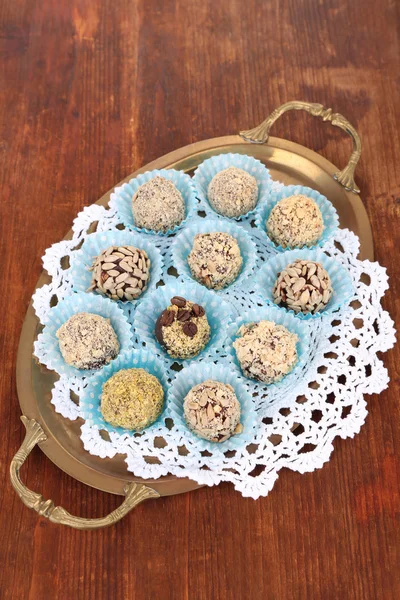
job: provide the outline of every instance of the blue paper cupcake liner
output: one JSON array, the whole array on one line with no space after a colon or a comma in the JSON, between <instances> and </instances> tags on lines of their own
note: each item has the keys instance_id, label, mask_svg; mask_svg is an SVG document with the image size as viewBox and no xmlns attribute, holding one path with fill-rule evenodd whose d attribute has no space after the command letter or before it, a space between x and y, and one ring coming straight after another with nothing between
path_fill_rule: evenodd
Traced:
<instances>
[{"instance_id":1,"label":"blue paper cupcake liner","mask_svg":"<svg viewBox=\"0 0 400 600\"><path fill-rule=\"evenodd\" d=\"M34 345L34 353L38 360L48 368L68 377L89 378L99 370L82 370L66 364L60 350L59 343L56 333L60 326L76 313L85 312L99 315L109 320L118 338L120 346L119 354L130 351L132 347L132 333L131 328L124 314L117 304L110 300L94 294L76 293L61 301L49 311L47 322Z\"/></svg>"},{"instance_id":2,"label":"blue paper cupcake liner","mask_svg":"<svg viewBox=\"0 0 400 600\"><path fill-rule=\"evenodd\" d=\"M271 388L275 389L284 385L286 388L292 381L296 382L299 373L308 360L310 351L309 348L310 342L309 325L299 319L296 318L291 314L276 307L268 306L246 312L229 325L224 345L224 349L238 372L242 373L236 354L233 343L238 337L238 330L242 325L263 320L271 321L277 324L282 325L299 337L296 345L298 360L292 371L285 376L279 382L268 384L257 381L257 388L262 387L266 389ZM242 375L246 381L255 381Z\"/></svg>"},{"instance_id":3,"label":"blue paper cupcake liner","mask_svg":"<svg viewBox=\"0 0 400 600\"><path fill-rule=\"evenodd\" d=\"M265 204L257 208L256 215L256 226L265 233L267 243L278 252L284 252L295 249L303 249L301 248L284 248L280 245L276 245L269 237L266 230L266 223L273 207L282 199L296 194L300 195L304 195L314 200L318 206L322 214L324 225L324 230L321 237L316 244L307 248L322 247L332 237L337 230L339 225L339 220L336 210L330 201L324 196L311 188L299 185L285 186L277 192L272 192L267 199Z\"/></svg>"},{"instance_id":4,"label":"blue paper cupcake liner","mask_svg":"<svg viewBox=\"0 0 400 600\"><path fill-rule=\"evenodd\" d=\"M221 348L227 326L231 323L232 309L230 304L213 292L196 283L183 282L174 282L158 288L150 294L138 307L135 313L133 323L136 334L141 342L146 344L147 349L154 352L165 360L182 364L207 357L216 355ZM210 340L204 349L194 358L184 360L170 357L155 338L155 325L160 314L171 304L171 299L175 296L180 296L200 305L205 309L211 332Z\"/></svg>"},{"instance_id":5,"label":"blue paper cupcake liner","mask_svg":"<svg viewBox=\"0 0 400 600\"><path fill-rule=\"evenodd\" d=\"M162 236L169 235L180 229L193 214L197 207L195 187L191 177L183 172L172 169L163 169L159 170L148 171L139 175L116 189L111 195L109 204L110 208L115 209L122 223L129 229L144 233ZM166 232L162 232L136 227L134 221L132 210L132 198L140 186L157 176L160 176L171 181L182 194L185 204L185 219L178 225Z\"/></svg>"},{"instance_id":6,"label":"blue paper cupcake liner","mask_svg":"<svg viewBox=\"0 0 400 600\"><path fill-rule=\"evenodd\" d=\"M90 379L87 386L83 390L79 399L80 405L80 413L82 417L88 424L96 427L100 430L106 430L110 433L116 433L122 435L134 436L136 431L113 426L104 420L100 409L102 389L105 382L114 374L122 369L141 368L153 375L158 379L164 390L164 408L158 419L145 430L147 432L157 427L161 424L166 412L167 400L167 393L169 385L163 364L151 353L144 350L134 350L129 353L121 354L113 361Z\"/></svg>"},{"instance_id":7,"label":"blue paper cupcake liner","mask_svg":"<svg viewBox=\"0 0 400 600\"><path fill-rule=\"evenodd\" d=\"M128 305L132 306L138 303L150 292L155 289L162 276L163 259L160 252L150 240L143 235L127 230L114 230L110 231L94 233L86 238L81 248L71 254L71 262L70 273L74 292L85 292L90 286L93 272L89 270L94 260L101 252L111 246L123 246L130 245L145 251L150 259L150 276L146 290L136 299L131 301L113 301L122 306Z\"/></svg>"},{"instance_id":8,"label":"blue paper cupcake liner","mask_svg":"<svg viewBox=\"0 0 400 600\"><path fill-rule=\"evenodd\" d=\"M169 392L169 412L176 426L183 432L185 437L194 442L199 449L214 452L218 450L222 452L237 449L249 444L254 438L258 425L258 416L251 396L246 389L243 379L227 365L204 362L193 364L179 372L171 385ZM219 443L209 441L199 437L188 428L184 417L183 404L185 398L192 387L209 379L231 385L235 392L241 407L241 417L240 422L243 426L243 432L232 436L226 441Z\"/></svg>"},{"instance_id":9,"label":"blue paper cupcake liner","mask_svg":"<svg viewBox=\"0 0 400 600\"><path fill-rule=\"evenodd\" d=\"M215 211L208 200L208 186L215 175L221 171L233 166L240 168L246 171L256 179L258 187L258 201L256 207L252 210L234 219L235 220L240 220L256 212L257 207L262 206L268 198L272 181L268 169L258 160L251 156L230 153L210 157L197 167L193 179L196 188L198 197L217 215L226 218Z\"/></svg>"},{"instance_id":10,"label":"blue paper cupcake liner","mask_svg":"<svg viewBox=\"0 0 400 600\"><path fill-rule=\"evenodd\" d=\"M318 249L312 250L296 250L278 254L267 262L258 272L255 279L255 288L258 293L269 305L274 306L293 315L298 319L305 320L329 316L343 305L349 302L354 294L354 289L352 279L348 271L336 260L327 256L322 250ZM322 265L329 275L332 285L333 291L333 295L325 309L321 312L310 314L296 313L292 310L275 304L273 300L273 288L279 273L297 259L317 262Z\"/></svg>"},{"instance_id":11,"label":"blue paper cupcake liner","mask_svg":"<svg viewBox=\"0 0 400 600\"><path fill-rule=\"evenodd\" d=\"M195 235L204 233L217 232L223 232L228 234L235 238L238 243L243 261L241 270L237 278L228 286L215 292L224 292L235 287L240 287L243 283L252 273L257 261L257 253L256 246L250 236L243 227L229 221L220 219L209 219L205 220L196 220L189 224L174 240L172 246L172 251L173 263L178 272L184 279L196 281L192 275L187 260L189 254L192 249Z\"/></svg>"}]
</instances>

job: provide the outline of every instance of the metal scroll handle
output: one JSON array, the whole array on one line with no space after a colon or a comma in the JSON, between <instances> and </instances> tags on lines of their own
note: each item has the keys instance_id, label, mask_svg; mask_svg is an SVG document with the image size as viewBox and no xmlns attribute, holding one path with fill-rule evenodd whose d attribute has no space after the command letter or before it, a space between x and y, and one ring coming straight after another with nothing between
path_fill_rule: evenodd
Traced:
<instances>
[{"instance_id":1,"label":"metal scroll handle","mask_svg":"<svg viewBox=\"0 0 400 600\"><path fill-rule=\"evenodd\" d=\"M343 170L334 174L334 178L347 190L358 194L360 191L354 180L354 173L361 154L361 141L357 132L345 117L338 113L333 113L331 108L325 109L322 104L311 103L300 101L291 101L282 105L271 113L268 118L255 128L247 131L241 131L239 135L247 141L260 144L268 142L271 127L280 116L290 110L304 110L310 114L332 123L332 125L339 127L351 136L354 148L347 165Z\"/></svg>"},{"instance_id":2,"label":"metal scroll handle","mask_svg":"<svg viewBox=\"0 0 400 600\"><path fill-rule=\"evenodd\" d=\"M26 430L25 438L10 465L10 476L12 485L24 504L49 520L54 523L67 525L76 529L90 530L105 527L116 523L138 504L147 499L160 497L158 492L142 484L130 483L125 487L125 498L121 506L103 518L89 519L74 516L61 507L56 507L52 500L44 500L41 495L30 490L20 481L19 471L35 445L47 440L45 433L39 423L22 415L21 419L25 426Z\"/></svg>"}]
</instances>

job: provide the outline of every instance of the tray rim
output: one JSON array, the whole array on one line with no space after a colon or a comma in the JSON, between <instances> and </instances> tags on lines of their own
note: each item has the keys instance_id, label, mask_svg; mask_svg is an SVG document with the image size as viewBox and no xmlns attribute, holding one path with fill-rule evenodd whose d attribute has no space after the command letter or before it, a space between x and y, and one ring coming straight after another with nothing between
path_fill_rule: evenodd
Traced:
<instances>
[{"instance_id":1,"label":"tray rim","mask_svg":"<svg viewBox=\"0 0 400 600\"><path fill-rule=\"evenodd\" d=\"M100 490L119 495L123 495L127 481L142 483L154 488L163 496L187 492L204 486L187 478L179 478L174 475L163 476L158 479L144 479L133 476L125 479L100 472L86 464L81 463L68 452L42 420L32 387L32 344L35 337L38 319L35 314L31 299L25 316L19 340L16 365L16 384L18 398L22 414L39 422L48 439L40 444L41 450L55 465L72 477L85 484ZM204 140L181 147L154 160L128 175L103 195L95 204L106 204L114 188L128 181L139 174L153 169L172 168L184 159L189 160L188 170L196 166L196 156L206 151L223 150L223 148L249 144L237 135L231 135ZM311 161L332 176L338 170L330 161L314 151L294 142L270 136L268 143L262 146L267 150L280 149L296 154ZM363 235L363 243L360 239L362 257L373 261L374 255L371 225L364 204L359 196L342 188L343 192L355 208ZM47 273L43 270L36 284L34 291L51 280ZM63 239L71 239L72 229ZM175 491L169 491L170 483L174 483ZM194 163L190 167L190 160Z\"/></svg>"}]
</instances>

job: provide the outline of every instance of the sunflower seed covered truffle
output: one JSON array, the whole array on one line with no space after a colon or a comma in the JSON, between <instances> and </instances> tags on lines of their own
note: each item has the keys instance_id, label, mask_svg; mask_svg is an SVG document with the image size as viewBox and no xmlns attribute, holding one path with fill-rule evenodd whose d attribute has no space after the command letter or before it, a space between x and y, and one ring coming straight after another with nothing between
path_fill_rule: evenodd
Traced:
<instances>
[{"instance_id":1,"label":"sunflower seed covered truffle","mask_svg":"<svg viewBox=\"0 0 400 600\"><path fill-rule=\"evenodd\" d=\"M132 198L132 210L135 226L155 231L164 233L178 225L185 219L185 204L182 194L170 180L159 176L157 176L140 186Z\"/></svg>"},{"instance_id":2,"label":"sunflower seed covered truffle","mask_svg":"<svg viewBox=\"0 0 400 600\"><path fill-rule=\"evenodd\" d=\"M94 291L106 296L114 300L131 301L139 297L145 290L147 286L150 274L150 259L145 251L132 246L111 246L102 252L94 260L92 268L93 272L91 284L87 291Z\"/></svg>"},{"instance_id":3,"label":"sunflower seed covered truffle","mask_svg":"<svg viewBox=\"0 0 400 600\"><path fill-rule=\"evenodd\" d=\"M291 248L307 246L312 246L319 240L322 235L324 228L323 218L320 209L314 200L303 195L294 195L283 199L278 202L271 211L266 224L267 234L275 244L282 246L282 248Z\"/></svg>"},{"instance_id":4,"label":"sunflower seed covered truffle","mask_svg":"<svg viewBox=\"0 0 400 600\"><path fill-rule=\"evenodd\" d=\"M101 398L101 411L104 419L113 426L134 430L142 430L154 422L162 412L164 401L164 391L159 381L155 376L140 368L133 368L120 370L104 383Z\"/></svg>"},{"instance_id":5,"label":"sunflower seed covered truffle","mask_svg":"<svg viewBox=\"0 0 400 600\"><path fill-rule=\"evenodd\" d=\"M216 174L211 181L208 187L208 199L213 209L218 213L224 216L237 218L254 209L257 203L258 197L258 188L256 179L246 171L237 167L232 166Z\"/></svg>"},{"instance_id":6,"label":"sunflower seed covered truffle","mask_svg":"<svg viewBox=\"0 0 400 600\"><path fill-rule=\"evenodd\" d=\"M263 320L259 322L242 325L238 331L238 338L232 343L244 376L269 384L279 381L292 370L298 359L296 345L298 337L283 326L270 321Z\"/></svg>"},{"instance_id":7,"label":"sunflower seed covered truffle","mask_svg":"<svg viewBox=\"0 0 400 600\"><path fill-rule=\"evenodd\" d=\"M74 315L67 320L57 331L56 335L59 340L59 345L62 356L67 364L79 369L97 369L108 363L118 355L120 347L117 336L108 319L96 314L81 312Z\"/></svg>"},{"instance_id":8,"label":"sunflower seed covered truffle","mask_svg":"<svg viewBox=\"0 0 400 600\"><path fill-rule=\"evenodd\" d=\"M193 277L199 282L209 288L219 290L232 283L237 277L240 272L243 262L239 246L235 238L228 234L223 232L213 232L211 233L197 234L194 238L193 246L187 260Z\"/></svg>"},{"instance_id":9,"label":"sunflower seed covered truffle","mask_svg":"<svg viewBox=\"0 0 400 600\"><path fill-rule=\"evenodd\" d=\"M297 259L296 261L288 265L283 271L279 273L273 289L274 303L292 310L297 313L301 312L305 314L310 313L314 314L323 310L329 302L332 296L333 291L329 275L320 263L312 261Z\"/></svg>"},{"instance_id":10,"label":"sunflower seed covered truffle","mask_svg":"<svg viewBox=\"0 0 400 600\"><path fill-rule=\"evenodd\" d=\"M161 314L156 322L155 333L157 339L167 352L173 358L187 359L193 357L200 353L202 349L206 346L210 338L210 328L204 308L198 304L188 301L184 298L176 296L171 299L171 305L166 308Z\"/></svg>"},{"instance_id":11,"label":"sunflower seed covered truffle","mask_svg":"<svg viewBox=\"0 0 400 600\"><path fill-rule=\"evenodd\" d=\"M240 423L240 417L241 411L239 402L232 386L216 381L208 380L193 387L184 399L184 414L188 427L196 434L200 437L213 442L224 442L233 435L243 432L243 427Z\"/></svg>"}]
</instances>

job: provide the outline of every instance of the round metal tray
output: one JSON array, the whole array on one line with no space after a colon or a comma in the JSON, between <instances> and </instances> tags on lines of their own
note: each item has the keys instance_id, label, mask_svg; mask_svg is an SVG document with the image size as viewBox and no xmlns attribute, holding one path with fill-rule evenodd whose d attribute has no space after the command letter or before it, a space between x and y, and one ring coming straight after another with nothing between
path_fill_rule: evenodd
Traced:
<instances>
[{"instance_id":1,"label":"round metal tray","mask_svg":"<svg viewBox=\"0 0 400 600\"><path fill-rule=\"evenodd\" d=\"M38 438L42 451L61 469L73 477L86 484L111 493L124 495L127 483L134 482L148 485L160 495L172 495L196 489L201 486L191 480L170 475L155 480L135 478L127 469L122 454L110 459L93 456L84 450L80 437L81 419L71 421L56 413L50 401L52 388L57 375L38 364L33 355L33 345L41 326L30 303L22 329L17 358L17 390L22 413L29 419L37 421L46 435ZM346 189L333 178L337 170L333 164L311 150L292 142L277 138L271 137L266 145L248 143L239 136L228 136L203 141L186 146L157 159L131 174L118 185L147 170L166 168L174 168L190 173L203 161L213 155L229 152L243 153L254 156L269 168L272 178L287 184L300 184L315 188L329 198L338 212L341 226L351 229L360 239L360 258L373 260L373 245L370 225L365 208L359 196ZM44 271L37 284L36 289L49 281L48 275ZM112 189L96 202L102 205L107 205ZM65 239L72 237L70 230ZM29 505L39 511L37 506Z\"/></svg>"}]
</instances>

